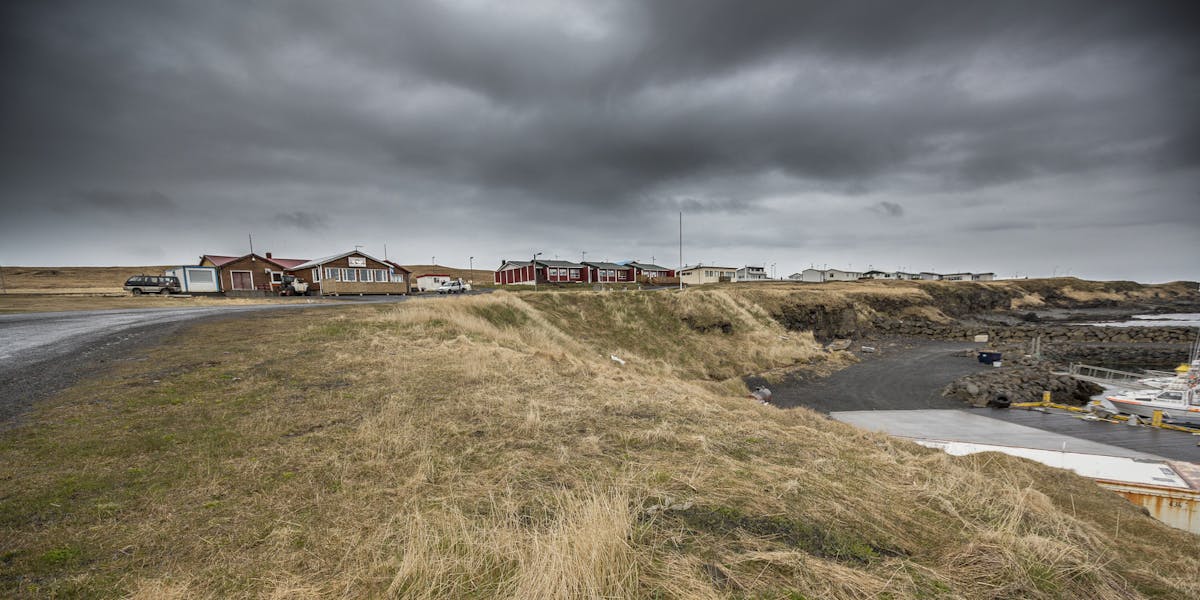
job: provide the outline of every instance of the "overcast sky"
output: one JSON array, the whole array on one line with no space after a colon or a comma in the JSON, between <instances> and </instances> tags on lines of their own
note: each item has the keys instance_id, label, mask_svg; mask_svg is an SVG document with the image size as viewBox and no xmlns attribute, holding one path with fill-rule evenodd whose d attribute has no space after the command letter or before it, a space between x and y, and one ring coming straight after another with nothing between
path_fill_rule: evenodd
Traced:
<instances>
[{"instance_id":1,"label":"overcast sky","mask_svg":"<svg viewBox=\"0 0 1200 600\"><path fill-rule=\"evenodd\" d=\"M918 2L506 1L380 2L58 1L5 2L0 10L0 265L181 264L206 253L245 254L249 232L258 251L309 259L360 246L404 263L496 266L502 258L549 257L678 262L678 212L684 212L684 262L776 265L780 277L813 264L852 268L997 272L1000 276L1061 274L1154 281L1200 278L1200 32L1186 2Z\"/></svg>"}]
</instances>

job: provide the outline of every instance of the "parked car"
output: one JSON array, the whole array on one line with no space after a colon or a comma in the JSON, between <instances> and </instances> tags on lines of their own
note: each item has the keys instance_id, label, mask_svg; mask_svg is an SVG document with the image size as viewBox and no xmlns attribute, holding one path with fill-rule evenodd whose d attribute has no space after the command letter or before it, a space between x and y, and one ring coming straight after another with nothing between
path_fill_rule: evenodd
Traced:
<instances>
[{"instance_id":1,"label":"parked car","mask_svg":"<svg viewBox=\"0 0 1200 600\"><path fill-rule=\"evenodd\" d=\"M462 293L471 289L469 284L464 283L462 279L457 279L445 282L438 287L437 293L442 294Z\"/></svg>"},{"instance_id":2,"label":"parked car","mask_svg":"<svg viewBox=\"0 0 1200 600\"><path fill-rule=\"evenodd\" d=\"M130 292L134 295L151 294L160 294L165 295L175 293L180 293L181 289L180 283L177 277L171 276L155 276L137 275L129 278L125 283L123 289Z\"/></svg>"}]
</instances>

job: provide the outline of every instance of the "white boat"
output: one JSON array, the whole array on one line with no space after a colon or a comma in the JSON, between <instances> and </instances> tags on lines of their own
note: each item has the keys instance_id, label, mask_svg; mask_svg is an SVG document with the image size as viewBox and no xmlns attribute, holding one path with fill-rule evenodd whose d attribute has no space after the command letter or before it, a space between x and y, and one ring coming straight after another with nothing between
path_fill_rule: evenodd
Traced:
<instances>
[{"instance_id":1,"label":"white boat","mask_svg":"<svg viewBox=\"0 0 1200 600\"><path fill-rule=\"evenodd\" d=\"M1200 426L1200 360L1193 360L1188 369L1181 371L1160 389L1130 390L1107 396L1100 403L1103 408L1113 412L1151 418L1156 410L1161 410L1165 419L1174 422Z\"/></svg>"}]
</instances>

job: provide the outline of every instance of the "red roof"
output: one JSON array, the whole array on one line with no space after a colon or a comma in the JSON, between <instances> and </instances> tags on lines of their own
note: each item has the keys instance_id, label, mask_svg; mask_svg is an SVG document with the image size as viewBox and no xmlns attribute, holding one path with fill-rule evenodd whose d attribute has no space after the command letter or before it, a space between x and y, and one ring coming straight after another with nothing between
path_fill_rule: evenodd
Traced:
<instances>
[{"instance_id":1,"label":"red roof","mask_svg":"<svg viewBox=\"0 0 1200 600\"><path fill-rule=\"evenodd\" d=\"M278 264L286 269L291 269L304 263L308 262L308 259L291 259L273 257L270 260Z\"/></svg>"},{"instance_id":2,"label":"red roof","mask_svg":"<svg viewBox=\"0 0 1200 600\"><path fill-rule=\"evenodd\" d=\"M286 270L308 262L308 259L286 259L273 257L269 258L254 254L255 257L274 264ZM215 266L219 268L229 263L251 256L250 254L239 256L207 255L202 255L202 259L208 259Z\"/></svg>"},{"instance_id":3,"label":"red roof","mask_svg":"<svg viewBox=\"0 0 1200 600\"><path fill-rule=\"evenodd\" d=\"M202 259L206 258L217 267L220 267L230 262L235 261L242 257L236 256L206 255L203 255Z\"/></svg>"}]
</instances>

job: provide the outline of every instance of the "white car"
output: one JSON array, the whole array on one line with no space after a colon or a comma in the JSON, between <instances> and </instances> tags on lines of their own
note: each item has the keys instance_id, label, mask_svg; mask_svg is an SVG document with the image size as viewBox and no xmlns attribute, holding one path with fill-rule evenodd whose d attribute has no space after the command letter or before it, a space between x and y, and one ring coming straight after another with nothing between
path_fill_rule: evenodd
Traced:
<instances>
[{"instance_id":1,"label":"white car","mask_svg":"<svg viewBox=\"0 0 1200 600\"><path fill-rule=\"evenodd\" d=\"M455 280L448 281L440 285L437 290L437 293L442 294L447 294L462 293L471 289L469 284L464 283L460 278Z\"/></svg>"}]
</instances>

